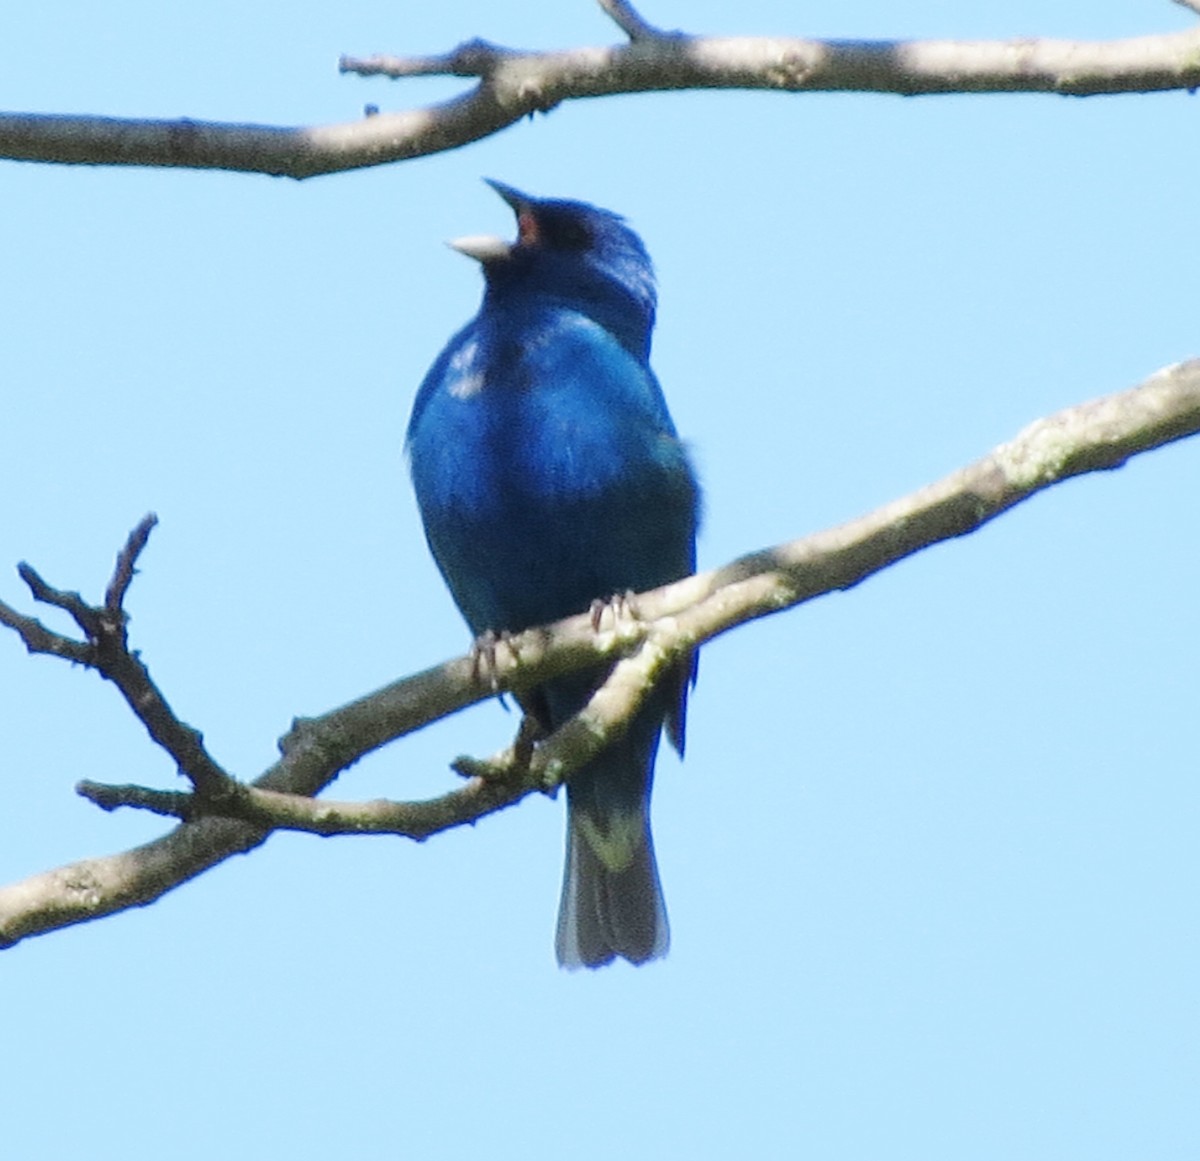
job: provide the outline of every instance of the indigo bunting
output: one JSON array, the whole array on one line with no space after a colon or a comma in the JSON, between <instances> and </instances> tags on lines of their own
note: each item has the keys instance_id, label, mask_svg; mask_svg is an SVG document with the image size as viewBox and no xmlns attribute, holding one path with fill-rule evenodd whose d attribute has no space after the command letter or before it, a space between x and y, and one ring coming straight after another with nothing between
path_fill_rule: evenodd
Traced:
<instances>
[{"instance_id":1,"label":"indigo bunting","mask_svg":"<svg viewBox=\"0 0 1200 1161\"><path fill-rule=\"evenodd\" d=\"M587 611L594 601L657 587L694 572L700 489L648 360L657 299L653 266L639 237L614 213L577 201L534 198L498 182L488 182L517 215L517 240L470 236L450 244L481 263L486 286L480 311L444 348L418 390L407 434L411 471L427 541L454 599L474 634L514 632ZM565 874L556 937L557 960L565 967L600 966L619 956L639 965L667 952L669 932L650 831L649 806L656 752L664 722L676 750L683 752L685 706L695 660L691 658L654 690L623 736L569 778ZM582 707L612 669L610 664L520 692L519 704L545 732L552 731Z\"/></svg>"}]
</instances>

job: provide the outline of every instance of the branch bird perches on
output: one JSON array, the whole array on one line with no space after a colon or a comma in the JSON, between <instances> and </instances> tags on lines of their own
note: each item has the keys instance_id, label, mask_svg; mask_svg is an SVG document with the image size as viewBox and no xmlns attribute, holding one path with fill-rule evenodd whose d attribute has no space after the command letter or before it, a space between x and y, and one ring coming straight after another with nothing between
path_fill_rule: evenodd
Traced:
<instances>
[{"instance_id":1,"label":"branch bird perches on","mask_svg":"<svg viewBox=\"0 0 1200 1161\"><path fill-rule=\"evenodd\" d=\"M1200 432L1200 358L1163 369L1138 386L1040 419L980 460L912 494L842 526L741 558L725 566L635 598L636 616L595 624L588 613L505 640L485 674L469 654L383 688L318 718L297 721L280 743L281 758L250 784L231 777L208 752L200 734L177 718L127 639L124 602L155 517L141 521L120 554L102 605L89 606L79 594L53 588L26 564L20 570L35 599L69 613L83 637L67 637L0 602L0 622L18 633L30 652L48 654L94 669L115 686L156 743L169 753L192 787L186 791L82 782L78 792L104 808L136 807L182 820L169 834L130 851L71 864L0 888L0 946L149 902L227 858L258 846L276 828L323 834L391 833L419 839L494 813L533 792L553 789L621 730L659 676L683 653L739 625L851 586L923 548L970 532L1055 483L1089 472L1116 468L1135 455ZM314 797L344 769L374 749L479 700L604 660L617 660L610 678L578 715L536 746L520 735L512 747L488 761L459 760L465 784L427 802L331 802Z\"/></svg>"}]
</instances>

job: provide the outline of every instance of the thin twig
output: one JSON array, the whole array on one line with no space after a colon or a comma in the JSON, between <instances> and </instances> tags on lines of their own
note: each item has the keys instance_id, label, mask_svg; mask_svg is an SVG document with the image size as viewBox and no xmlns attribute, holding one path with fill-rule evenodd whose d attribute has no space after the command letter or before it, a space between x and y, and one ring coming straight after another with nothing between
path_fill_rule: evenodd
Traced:
<instances>
[{"instance_id":1,"label":"thin twig","mask_svg":"<svg viewBox=\"0 0 1200 1161\"><path fill-rule=\"evenodd\" d=\"M151 530L159 523L156 514L150 513L143 518L131 533L124 547L118 557L113 576L105 595L105 608L111 614L117 614L121 612L124 600L136 571L136 562L147 543Z\"/></svg>"},{"instance_id":2,"label":"thin twig","mask_svg":"<svg viewBox=\"0 0 1200 1161\"><path fill-rule=\"evenodd\" d=\"M75 641L48 629L39 620L18 613L4 602L0 602L0 623L16 631L25 644L28 652L63 657L76 663L85 665L90 663L91 649L88 644Z\"/></svg>"},{"instance_id":3,"label":"thin twig","mask_svg":"<svg viewBox=\"0 0 1200 1161\"><path fill-rule=\"evenodd\" d=\"M344 55L338 61L339 72L365 76L384 76L394 79L422 76L450 76L464 78L487 78L506 60L521 57L528 54L498 46L479 37L459 44L448 53L423 56L404 57L380 54L365 58L357 58Z\"/></svg>"},{"instance_id":4,"label":"thin twig","mask_svg":"<svg viewBox=\"0 0 1200 1161\"><path fill-rule=\"evenodd\" d=\"M112 785L83 780L76 785L76 792L102 809L110 812L124 806L134 806L158 815L186 820L196 815L196 797L188 792L158 790L135 785Z\"/></svg>"},{"instance_id":5,"label":"thin twig","mask_svg":"<svg viewBox=\"0 0 1200 1161\"><path fill-rule=\"evenodd\" d=\"M56 589L47 583L33 567L26 562L18 564L18 574L25 583L36 601L58 608L68 613L88 638L93 641L100 635L100 625L96 611L84 601L80 593Z\"/></svg>"},{"instance_id":6,"label":"thin twig","mask_svg":"<svg viewBox=\"0 0 1200 1161\"><path fill-rule=\"evenodd\" d=\"M631 42L645 41L664 38L671 35L646 22L627 0L598 0L600 7L625 33Z\"/></svg>"}]
</instances>

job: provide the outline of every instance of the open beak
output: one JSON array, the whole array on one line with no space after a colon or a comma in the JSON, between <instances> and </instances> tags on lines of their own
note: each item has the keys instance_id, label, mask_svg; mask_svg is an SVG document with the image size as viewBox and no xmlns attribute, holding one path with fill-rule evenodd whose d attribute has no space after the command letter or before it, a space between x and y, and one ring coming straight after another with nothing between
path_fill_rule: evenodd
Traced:
<instances>
[{"instance_id":1,"label":"open beak","mask_svg":"<svg viewBox=\"0 0 1200 1161\"><path fill-rule=\"evenodd\" d=\"M492 235L471 235L451 240L448 244L451 248L484 264L504 261L510 257L515 244ZM517 216L518 224L518 242L535 243L537 238L536 222L530 209L536 200L511 186L495 180L484 178L485 182L501 197Z\"/></svg>"},{"instance_id":2,"label":"open beak","mask_svg":"<svg viewBox=\"0 0 1200 1161\"><path fill-rule=\"evenodd\" d=\"M484 264L506 260L511 254L512 244L497 236L487 235L470 235L451 240L447 244L453 249Z\"/></svg>"},{"instance_id":3,"label":"open beak","mask_svg":"<svg viewBox=\"0 0 1200 1161\"><path fill-rule=\"evenodd\" d=\"M505 202L513 211L518 216L525 210L529 209L536 200L511 186L493 179L483 179Z\"/></svg>"}]
</instances>

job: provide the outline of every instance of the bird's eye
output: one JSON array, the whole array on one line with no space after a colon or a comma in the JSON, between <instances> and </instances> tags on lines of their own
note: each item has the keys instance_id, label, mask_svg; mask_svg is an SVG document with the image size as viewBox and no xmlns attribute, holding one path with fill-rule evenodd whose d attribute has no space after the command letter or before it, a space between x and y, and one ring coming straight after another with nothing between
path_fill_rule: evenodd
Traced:
<instances>
[{"instance_id":1,"label":"bird's eye","mask_svg":"<svg viewBox=\"0 0 1200 1161\"><path fill-rule=\"evenodd\" d=\"M550 238L553 245L557 248L569 250L583 250L589 247L593 239L590 232L583 224L573 220L566 220L556 223Z\"/></svg>"}]
</instances>

